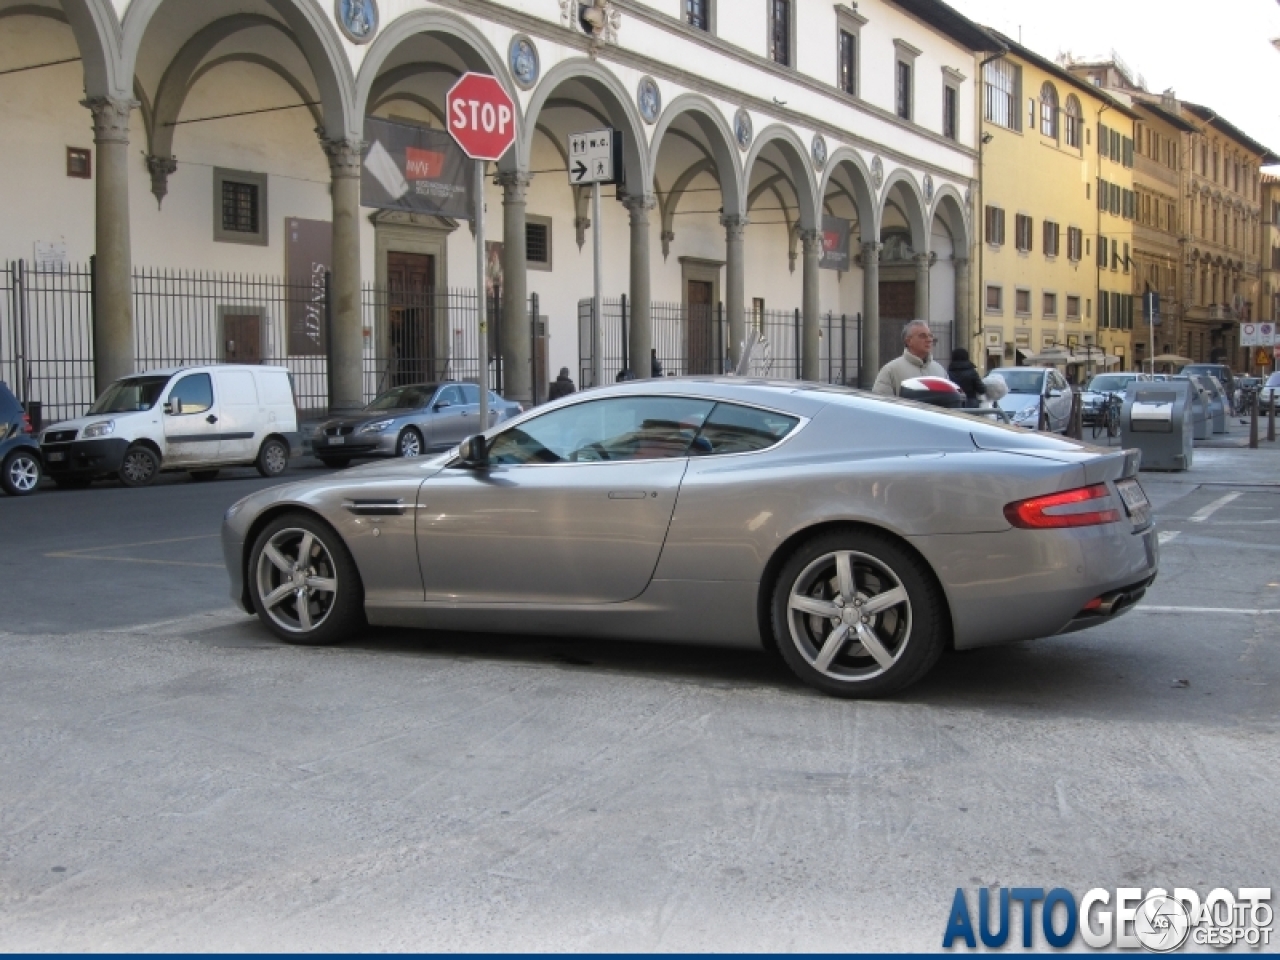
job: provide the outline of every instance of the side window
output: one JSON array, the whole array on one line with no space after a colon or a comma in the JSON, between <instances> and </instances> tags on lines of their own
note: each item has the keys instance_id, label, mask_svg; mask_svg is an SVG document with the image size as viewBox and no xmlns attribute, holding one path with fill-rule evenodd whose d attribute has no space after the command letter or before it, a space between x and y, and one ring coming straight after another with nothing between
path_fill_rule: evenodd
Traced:
<instances>
[{"instance_id":1,"label":"side window","mask_svg":"<svg viewBox=\"0 0 1280 960\"><path fill-rule=\"evenodd\" d=\"M799 420L792 416L733 404L719 403L707 419L692 446L691 454L697 456L718 455L759 451L777 444L795 428Z\"/></svg>"},{"instance_id":2,"label":"side window","mask_svg":"<svg viewBox=\"0 0 1280 960\"><path fill-rule=\"evenodd\" d=\"M464 403L463 395L461 389L456 386L450 386L441 389L434 400L436 404L444 403L453 406L457 406Z\"/></svg>"},{"instance_id":3,"label":"side window","mask_svg":"<svg viewBox=\"0 0 1280 960\"><path fill-rule=\"evenodd\" d=\"M200 413L209 410L213 404L213 391L211 377L206 373L187 375L175 385L170 394L169 401L174 416Z\"/></svg>"},{"instance_id":4,"label":"side window","mask_svg":"<svg viewBox=\"0 0 1280 960\"><path fill-rule=\"evenodd\" d=\"M622 397L582 403L554 410L501 433L492 442L489 453L490 462L509 465L642 460L686 457L699 429L715 405L712 401L674 397Z\"/></svg>"},{"instance_id":5,"label":"side window","mask_svg":"<svg viewBox=\"0 0 1280 960\"><path fill-rule=\"evenodd\" d=\"M474 405L479 403L479 391L478 386L471 384L462 384L461 389L464 403Z\"/></svg>"}]
</instances>

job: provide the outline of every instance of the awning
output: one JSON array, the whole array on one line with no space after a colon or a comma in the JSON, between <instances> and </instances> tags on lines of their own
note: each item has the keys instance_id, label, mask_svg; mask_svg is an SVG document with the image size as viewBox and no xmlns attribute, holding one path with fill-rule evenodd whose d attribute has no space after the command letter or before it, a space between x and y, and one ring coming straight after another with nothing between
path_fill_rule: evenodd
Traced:
<instances>
[{"instance_id":1,"label":"awning","mask_svg":"<svg viewBox=\"0 0 1280 960\"><path fill-rule=\"evenodd\" d=\"M1029 348L1018 347L1017 350L1018 355L1024 359L1030 359L1035 353Z\"/></svg>"}]
</instances>

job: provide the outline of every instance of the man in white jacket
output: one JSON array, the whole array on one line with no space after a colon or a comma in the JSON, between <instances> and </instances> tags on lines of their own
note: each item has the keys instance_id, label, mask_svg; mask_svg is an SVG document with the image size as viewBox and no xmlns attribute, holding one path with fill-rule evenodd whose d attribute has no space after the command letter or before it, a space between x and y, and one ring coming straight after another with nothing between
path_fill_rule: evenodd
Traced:
<instances>
[{"instance_id":1,"label":"man in white jacket","mask_svg":"<svg viewBox=\"0 0 1280 960\"><path fill-rule=\"evenodd\" d=\"M922 376L934 376L948 378L947 370L933 359L931 351L935 341L927 322L916 318L906 326L903 333L905 347L903 355L885 365L878 374L872 392L884 396L898 396L903 381Z\"/></svg>"}]
</instances>

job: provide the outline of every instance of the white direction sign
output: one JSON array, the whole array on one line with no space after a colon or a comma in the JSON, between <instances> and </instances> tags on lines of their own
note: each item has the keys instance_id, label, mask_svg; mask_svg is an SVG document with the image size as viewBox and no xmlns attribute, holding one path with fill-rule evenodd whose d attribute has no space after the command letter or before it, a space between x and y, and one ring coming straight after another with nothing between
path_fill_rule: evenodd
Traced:
<instances>
[{"instance_id":1,"label":"white direction sign","mask_svg":"<svg viewBox=\"0 0 1280 960\"><path fill-rule=\"evenodd\" d=\"M621 136L618 131L608 128L572 134L568 137L569 179L571 185L602 184L616 183L618 179Z\"/></svg>"}]
</instances>

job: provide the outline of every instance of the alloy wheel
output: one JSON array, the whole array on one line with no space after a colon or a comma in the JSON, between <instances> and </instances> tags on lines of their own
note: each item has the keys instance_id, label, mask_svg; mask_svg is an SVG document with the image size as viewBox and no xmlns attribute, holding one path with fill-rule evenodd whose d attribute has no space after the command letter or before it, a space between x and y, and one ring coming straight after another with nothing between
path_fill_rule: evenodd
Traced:
<instances>
[{"instance_id":1,"label":"alloy wheel","mask_svg":"<svg viewBox=\"0 0 1280 960\"><path fill-rule=\"evenodd\" d=\"M7 477L10 486L20 493L28 493L34 490L40 481L40 467L33 457L21 453L11 459L8 466Z\"/></svg>"},{"instance_id":2,"label":"alloy wheel","mask_svg":"<svg viewBox=\"0 0 1280 960\"><path fill-rule=\"evenodd\" d=\"M121 476L129 486L143 486L149 484L155 477L157 465L153 454L144 448L135 448L126 452L121 468Z\"/></svg>"},{"instance_id":3,"label":"alloy wheel","mask_svg":"<svg viewBox=\"0 0 1280 960\"><path fill-rule=\"evenodd\" d=\"M422 451L420 436L413 430L407 430L399 437L399 456L406 458L415 458L420 456Z\"/></svg>"},{"instance_id":4,"label":"alloy wheel","mask_svg":"<svg viewBox=\"0 0 1280 960\"><path fill-rule=\"evenodd\" d=\"M264 451L263 458L268 475L273 476L283 473L287 466L287 453L280 443L269 443Z\"/></svg>"},{"instance_id":5,"label":"alloy wheel","mask_svg":"<svg viewBox=\"0 0 1280 960\"><path fill-rule=\"evenodd\" d=\"M854 551L832 551L821 556L805 567L793 582L787 601L788 624L796 649L813 668L829 678L843 682L872 680L889 670L902 657L911 638L912 608L906 588L896 574L883 562L867 554Z\"/></svg>"},{"instance_id":6,"label":"alloy wheel","mask_svg":"<svg viewBox=\"0 0 1280 960\"><path fill-rule=\"evenodd\" d=\"M297 634L309 633L322 625L333 610L338 590L337 572L333 557L323 541L310 531L297 528L286 528L275 533L263 547L258 557L256 573L258 593L266 613L283 630Z\"/></svg>"}]
</instances>

